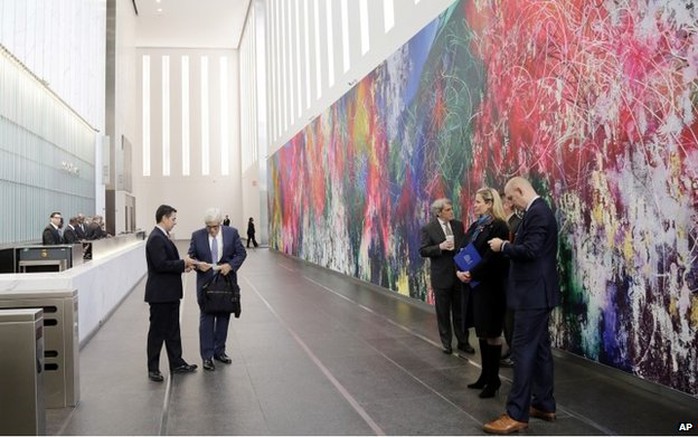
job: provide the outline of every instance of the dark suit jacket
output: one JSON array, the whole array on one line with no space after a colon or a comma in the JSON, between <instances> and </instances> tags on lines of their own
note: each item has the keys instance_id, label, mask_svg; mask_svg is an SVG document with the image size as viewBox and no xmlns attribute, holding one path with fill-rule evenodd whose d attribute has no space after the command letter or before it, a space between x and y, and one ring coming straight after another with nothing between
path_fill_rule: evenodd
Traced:
<instances>
[{"instance_id":1,"label":"dark suit jacket","mask_svg":"<svg viewBox=\"0 0 698 437\"><path fill-rule=\"evenodd\" d=\"M65 230L63 235L63 239L66 245L67 244L73 244L77 242L78 240L76 229L72 229L69 224Z\"/></svg>"},{"instance_id":2,"label":"dark suit jacket","mask_svg":"<svg viewBox=\"0 0 698 437\"><path fill-rule=\"evenodd\" d=\"M560 292L557 263L558 229L556 221L551 209L541 197L534 201L526 212L516 234L514 243L504 244L503 253L511 259L510 265L509 286L507 292L507 300L508 306L515 310L552 308L560 304Z\"/></svg>"},{"instance_id":3,"label":"dark suit jacket","mask_svg":"<svg viewBox=\"0 0 698 437\"><path fill-rule=\"evenodd\" d=\"M427 257L431 259L430 274L432 287L437 288L444 289L453 287L457 280L459 285L460 283L456 277L456 268L453 258L457 249L461 246L464 236L464 227L462 222L457 220L452 220L450 224L454 237L454 242L456 250L442 252L438 245L442 242L445 241L446 237L442 227L437 218L421 228L421 243L419 252L422 257Z\"/></svg>"},{"instance_id":4,"label":"dark suit jacket","mask_svg":"<svg viewBox=\"0 0 698 437\"><path fill-rule=\"evenodd\" d=\"M62 239L58 230L53 227L50 223L44 230L42 234L42 245L57 245L63 243Z\"/></svg>"},{"instance_id":5,"label":"dark suit jacket","mask_svg":"<svg viewBox=\"0 0 698 437\"><path fill-rule=\"evenodd\" d=\"M183 295L181 274L185 271L185 262L179 256L176 246L163 231L156 227L151 231L146 244L146 257L148 269L148 275L145 290L145 301L151 303L169 303L179 301Z\"/></svg>"},{"instance_id":6,"label":"dark suit jacket","mask_svg":"<svg viewBox=\"0 0 698 437\"><path fill-rule=\"evenodd\" d=\"M484 227L473 242L474 247L476 248L481 257L481 261L469 271L473 280L480 282L480 286L495 286L501 290L506 284L502 281L506 274L506 269L508 269L508 261L502 254L493 252L489 247L487 242L491 239L496 237L506 240L509 234L509 227L505 221L496 219ZM473 234L478 226L477 221L469 227L461 246L466 247L470 242Z\"/></svg>"},{"instance_id":7,"label":"dark suit jacket","mask_svg":"<svg viewBox=\"0 0 698 437\"><path fill-rule=\"evenodd\" d=\"M218 264L229 263L233 270L228 274L235 284L237 282L237 272L241 266L246 257L246 252L236 228L227 226L223 226L219 229L222 234L223 242L222 255ZM188 252L190 257L208 263L212 263L212 256L209 243L209 235L207 229L203 228L192 233L190 245ZM203 285L211 279L215 273L211 268L207 272L197 271L197 298L201 303Z\"/></svg>"},{"instance_id":8,"label":"dark suit jacket","mask_svg":"<svg viewBox=\"0 0 698 437\"><path fill-rule=\"evenodd\" d=\"M75 229L75 232L77 236L78 240L85 240L86 238L86 234L84 229L83 231L83 227L79 224L78 224Z\"/></svg>"}]
</instances>

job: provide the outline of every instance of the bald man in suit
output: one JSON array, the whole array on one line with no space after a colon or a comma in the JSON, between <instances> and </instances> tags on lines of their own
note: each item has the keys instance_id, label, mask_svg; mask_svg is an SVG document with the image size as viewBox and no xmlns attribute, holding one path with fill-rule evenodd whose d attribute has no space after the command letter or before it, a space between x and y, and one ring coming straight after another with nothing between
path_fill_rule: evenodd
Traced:
<instances>
[{"instance_id":1,"label":"bald man in suit","mask_svg":"<svg viewBox=\"0 0 698 437\"><path fill-rule=\"evenodd\" d=\"M506 183L505 192L507 200L524 213L513 243L496 237L488 242L494 252L501 252L510 259L509 285L507 291L507 305L515 311L512 352L515 365L511 390L507 399L506 412L496 419L484 425L483 430L488 433L507 434L527 429L530 416L547 421L556 421L556 403L553 393L553 362L549 330L549 320L552 309L560 304L560 291L557 267L558 228L552 209L536 192L528 180L517 176Z\"/></svg>"}]
</instances>

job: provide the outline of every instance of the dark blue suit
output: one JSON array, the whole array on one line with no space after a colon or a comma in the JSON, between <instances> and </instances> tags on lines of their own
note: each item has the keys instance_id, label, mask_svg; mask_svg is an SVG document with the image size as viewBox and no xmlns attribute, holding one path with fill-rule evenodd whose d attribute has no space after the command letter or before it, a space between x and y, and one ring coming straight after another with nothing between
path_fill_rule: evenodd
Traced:
<instances>
[{"instance_id":1,"label":"dark blue suit","mask_svg":"<svg viewBox=\"0 0 698 437\"><path fill-rule=\"evenodd\" d=\"M146 257L148 268L148 272L145 290L145 301L150 304L150 324L147 343L148 371L159 371L160 352L164 341L168 357L170 368L174 368L187 364L182 358L182 350L179 317L180 301L183 295L183 291L181 275L185 270L185 261L179 258L179 254L175 245L160 228L156 227L151 231L146 244Z\"/></svg>"},{"instance_id":2,"label":"dark blue suit","mask_svg":"<svg viewBox=\"0 0 698 437\"><path fill-rule=\"evenodd\" d=\"M501 251L511 259L507 303L515 312L515 320L513 338L514 375L512 388L507 403L507 412L513 419L523 422L529 422L529 409L531 405L545 412L554 412L556 408L553 392L553 364L548 326L551 309L560 304L560 292L557 266L558 226L551 209L543 199L537 197L528 208L520 225L514 242L505 244Z\"/></svg>"},{"instance_id":3,"label":"dark blue suit","mask_svg":"<svg viewBox=\"0 0 698 437\"><path fill-rule=\"evenodd\" d=\"M209 241L209 234L206 228L195 231L192 235L188 253L190 257L211 264L228 264L233 268L229 274L234 283L237 283L237 272L246 257L246 252L236 228L222 225L219 229L223 239L222 252L218 260L212 260L211 248ZM207 360L225 353L225 348L230 314L208 314L201 311L199 328L200 342L200 353L203 360ZM210 268L207 272L197 271L197 301L201 309L203 299L203 287L216 273Z\"/></svg>"}]
</instances>

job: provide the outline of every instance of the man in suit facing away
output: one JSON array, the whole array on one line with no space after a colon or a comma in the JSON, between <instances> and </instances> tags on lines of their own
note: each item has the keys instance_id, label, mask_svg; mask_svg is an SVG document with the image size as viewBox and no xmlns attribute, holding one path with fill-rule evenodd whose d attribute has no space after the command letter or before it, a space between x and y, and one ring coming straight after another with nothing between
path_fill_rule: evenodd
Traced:
<instances>
[{"instance_id":1,"label":"man in suit facing away","mask_svg":"<svg viewBox=\"0 0 698 437\"><path fill-rule=\"evenodd\" d=\"M59 229L61 225L62 221L62 216L60 212L52 212L50 216L50 222L43 231L42 236L42 245L58 245L63 243L63 240L60 234Z\"/></svg>"},{"instance_id":2,"label":"man in suit facing away","mask_svg":"<svg viewBox=\"0 0 698 437\"><path fill-rule=\"evenodd\" d=\"M556 404L553 394L553 363L548 324L552 309L560 303L560 291L557 265L558 227L553 212L547 204L536 192L528 180L516 176L505 185L506 198L524 213L513 243L496 238L489 241L490 248L496 252L500 251L511 260L507 303L515 312L513 336L513 360L515 364L512 385L507 402L506 413L483 426L483 430L489 433L507 434L528 428L529 416L553 422L556 418Z\"/></svg>"},{"instance_id":3,"label":"man in suit facing away","mask_svg":"<svg viewBox=\"0 0 698 437\"><path fill-rule=\"evenodd\" d=\"M444 353L452 354L452 332L456 334L458 350L473 354L475 349L468 343L468 331L466 325L466 319L467 311L463 310L469 306L468 297L456 277L456 268L453 258L464 237L464 227L462 222L454 219L454 215L452 203L449 199L442 198L433 202L431 209L434 219L424 226L421 230L420 256L430 258L430 277L435 300L435 308L439 333ZM452 330L451 318L453 322Z\"/></svg>"},{"instance_id":4,"label":"man in suit facing away","mask_svg":"<svg viewBox=\"0 0 698 437\"><path fill-rule=\"evenodd\" d=\"M195 262L188 257L180 260L178 251L173 241L169 239L169 234L176 224L176 209L168 205L160 205L156 212L156 220L157 224L150 234L146 244L146 257L148 268L148 273L145 291L145 300L150 306L150 324L147 343L147 354L148 376L151 381L160 382L165 380L159 369L160 353L164 342L168 357L171 373L187 373L194 372L198 366L194 364L190 365L182 359L182 351L179 318L180 301L183 296L183 291L181 273L191 271Z\"/></svg>"},{"instance_id":5,"label":"man in suit facing away","mask_svg":"<svg viewBox=\"0 0 698 437\"><path fill-rule=\"evenodd\" d=\"M73 244L79 241L76 232L76 226L78 226L78 221L76 217L69 218L69 222L65 230L63 235L63 239L65 244Z\"/></svg>"},{"instance_id":6,"label":"man in suit facing away","mask_svg":"<svg viewBox=\"0 0 698 437\"><path fill-rule=\"evenodd\" d=\"M246 252L243 246L237 229L226 225L222 226L221 214L219 210L215 208L208 209L204 216L205 227L192 233L188 256L197 261L195 268L197 272L197 302L202 310L204 298L203 286L213 278L216 273L230 277L233 283L237 283L237 272L246 257ZM227 364L233 362L226 353L226 342L230 316L229 312L211 314L201 311L200 316L199 334L200 338L200 352L203 362L203 369L210 371L215 370L214 360Z\"/></svg>"}]
</instances>

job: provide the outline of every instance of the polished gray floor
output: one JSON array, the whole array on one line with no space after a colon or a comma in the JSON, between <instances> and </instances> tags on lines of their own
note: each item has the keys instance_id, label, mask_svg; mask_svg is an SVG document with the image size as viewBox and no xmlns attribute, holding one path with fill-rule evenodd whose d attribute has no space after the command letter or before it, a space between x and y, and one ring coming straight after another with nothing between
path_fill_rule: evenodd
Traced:
<instances>
[{"instance_id":1,"label":"polished gray floor","mask_svg":"<svg viewBox=\"0 0 698 437\"><path fill-rule=\"evenodd\" d=\"M183 275L186 295L182 305L182 331L185 359L200 366L196 374L167 376L164 383L149 382L146 375L145 348L149 308L143 301L143 280L81 351L81 401L76 408L47 410L48 435L482 435L481 425L503 412L512 369L501 370L505 382L497 398L482 400L465 386L479 376L478 355L463 357L441 353L432 309L266 249L250 249L240 275L243 304L242 318L231 320L228 348L233 364L219 364L214 372L203 371L198 353L198 309L195 303L195 274ZM607 434L662 435L679 434L678 423L691 421L698 429L698 399L629 383L617 374L556 353L556 396L559 405L558 420L552 424L532 418L525 435L596 435ZM161 369L167 368L164 350ZM181 252L187 244L180 241Z\"/></svg>"}]
</instances>

